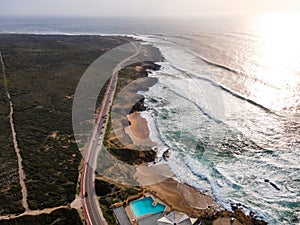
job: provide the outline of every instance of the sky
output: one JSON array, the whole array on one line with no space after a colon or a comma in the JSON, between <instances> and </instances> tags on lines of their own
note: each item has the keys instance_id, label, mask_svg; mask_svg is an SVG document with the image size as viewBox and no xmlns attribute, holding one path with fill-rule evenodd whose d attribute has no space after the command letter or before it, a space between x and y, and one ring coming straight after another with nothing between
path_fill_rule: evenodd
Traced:
<instances>
[{"instance_id":1,"label":"sky","mask_svg":"<svg viewBox=\"0 0 300 225\"><path fill-rule=\"evenodd\" d=\"M172 16L196 16L218 14L216 15L227 14L233 15L238 14L258 14L273 11L296 11L300 12L300 0L0 0L0 16L14 15L56 16L98 16L121 17L138 17L145 16L149 17Z\"/></svg>"}]
</instances>

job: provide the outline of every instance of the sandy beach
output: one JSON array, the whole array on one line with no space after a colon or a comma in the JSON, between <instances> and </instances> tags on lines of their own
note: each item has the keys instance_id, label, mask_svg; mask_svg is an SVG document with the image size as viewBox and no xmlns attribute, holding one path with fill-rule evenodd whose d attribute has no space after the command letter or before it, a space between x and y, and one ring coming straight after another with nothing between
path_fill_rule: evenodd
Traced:
<instances>
[{"instance_id":1,"label":"sandy beach","mask_svg":"<svg viewBox=\"0 0 300 225\"><path fill-rule=\"evenodd\" d=\"M142 116L141 111L147 110L141 99L142 95L135 98L136 102L133 107L131 104L124 104L122 98L116 103L117 109L128 110L128 115L123 115L123 120L117 117L117 121L119 128L114 130L111 143L118 148L120 144L114 139L123 140L128 140L120 143L131 143L125 147L138 150L143 149L147 151L151 149L156 152L156 158L146 161L143 158L144 164L137 163L132 169L131 178L141 186L143 186L144 194L149 193L153 195L167 205L168 211L176 210L185 213L193 218L204 218L210 220L214 217L214 224L229 225L232 216L240 219L240 214L236 214L222 209L215 199L210 196L203 193L199 190L179 180L174 172L170 168L167 162L168 156L173 151L167 147L164 149L158 138L153 134L151 129L152 125L152 121L146 117ZM133 99L136 94L138 85L133 85L131 89L126 90L121 96L128 98ZM139 79L134 82L141 85L146 89L155 83L143 79ZM249 222L241 224L254 225L243 213L242 220L246 219ZM240 224L237 218L234 224ZM220 215L216 221L217 215Z\"/></svg>"},{"instance_id":2,"label":"sandy beach","mask_svg":"<svg viewBox=\"0 0 300 225\"><path fill-rule=\"evenodd\" d=\"M127 117L131 124L130 126L129 126L132 133L137 139L142 139L140 140L147 139L149 136L149 130L147 126L147 122L145 118L141 117L139 112L136 112L132 113Z\"/></svg>"},{"instance_id":3,"label":"sandy beach","mask_svg":"<svg viewBox=\"0 0 300 225\"><path fill-rule=\"evenodd\" d=\"M135 177L140 184L147 190L154 194L169 205L172 209L180 211L185 213L191 216L200 216L208 213L212 213L219 208L217 203L209 196L205 195L198 190L184 183L179 182L176 178L176 176L170 169L166 164L154 164L150 166L148 165L141 165L137 167L137 171Z\"/></svg>"},{"instance_id":4,"label":"sandy beach","mask_svg":"<svg viewBox=\"0 0 300 225\"><path fill-rule=\"evenodd\" d=\"M179 181L166 163L162 162L157 164L143 164L136 167L136 172L134 177L141 186L164 201L173 209L186 213L191 216L199 216L204 214L202 213L212 213L219 208L217 203L209 196L205 195L197 189ZM136 146L147 146L154 147L158 145L150 139L150 131L148 125L148 121L144 118L143 118L139 112L133 112L127 116L130 125L124 129Z\"/></svg>"},{"instance_id":5,"label":"sandy beach","mask_svg":"<svg viewBox=\"0 0 300 225\"><path fill-rule=\"evenodd\" d=\"M214 218L213 225L231 225L254 224L251 220L242 213L233 214L227 211L223 211L222 207L211 197L203 193L199 190L185 183L180 182L176 176L165 162L158 163L145 163L135 167L136 171L133 178L143 187L145 192L150 192L165 203L170 210L174 210L182 212L193 218ZM131 135L135 133L137 137L149 139L149 135L147 138L146 136L149 132L139 134L142 125L144 129L148 122L144 119L140 119L137 114L128 117L136 122L141 122L142 124L130 126L130 130L132 131ZM222 211L222 215L220 215L215 219L215 215ZM232 215L234 219L233 223L230 222ZM240 218L245 221L244 223L240 222ZM260 225L265 223L256 223Z\"/></svg>"},{"instance_id":6,"label":"sandy beach","mask_svg":"<svg viewBox=\"0 0 300 225\"><path fill-rule=\"evenodd\" d=\"M236 212L232 213L224 209L210 196L203 193L199 190L185 183L179 181L176 175L164 161L157 163L146 163L136 166L135 169L134 179L143 187L145 192L149 192L151 193L165 203L171 211L174 210L182 212L193 218L213 218L213 225L240 225L245 224L249 225L260 224L265 224L265 222L258 220L253 220L242 212ZM148 122L145 118L141 117L140 113L136 112L129 115L128 119L131 125L127 129L127 133L134 142L143 143L143 141L148 140L144 143L150 143L154 146L157 146L149 137L150 132L148 126Z\"/></svg>"},{"instance_id":7,"label":"sandy beach","mask_svg":"<svg viewBox=\"0 0 300 225\"><path fill-rule=\"evenodd\" d=\"M147 120L141 116L139 112L133 112L127 116L127 118L130 123L130 125L129 126L125 128L125 131L130 137L133 142L134 145L139 146L153 147L157 145L149 138L149 136L150 132L147 124Z\"/></svg>"}]
</instances>

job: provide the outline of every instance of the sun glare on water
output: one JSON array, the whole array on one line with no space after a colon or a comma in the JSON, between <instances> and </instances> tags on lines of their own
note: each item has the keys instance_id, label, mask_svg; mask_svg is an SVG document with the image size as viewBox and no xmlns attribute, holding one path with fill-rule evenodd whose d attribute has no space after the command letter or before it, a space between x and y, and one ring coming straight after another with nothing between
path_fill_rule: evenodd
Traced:
<instances>
[{"instance_id":1,"label":"sun glare on water","mask_svg":"<svg viewBox=\"0 0 300 225\"><path fill-rule=\"evenodd\" d=\"M277 105L277 108L284 108L293 103L293 102L288 103L289 99L296 96L295 95L300 86L300 31L299 27L300 15L299 13L270 13L260 17L256 22L256 29L259 33L261 39L255 49L257 57L259 57L256 61L261 65L257 67L255 73L258 78L269 84L274 88L270 89L263 86L256 86L255 90L253 90L254 95L262 101L260 102L272 102ZM281 96L276 96L275 89L280 90Z\"/></svg>"}]
</instances>

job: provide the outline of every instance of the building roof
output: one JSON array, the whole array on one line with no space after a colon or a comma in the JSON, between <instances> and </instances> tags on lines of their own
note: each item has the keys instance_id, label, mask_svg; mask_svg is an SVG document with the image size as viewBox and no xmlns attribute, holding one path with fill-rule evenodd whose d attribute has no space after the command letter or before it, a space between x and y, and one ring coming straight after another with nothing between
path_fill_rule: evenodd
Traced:
<instances>
[{"instance_id":1,"label":"building roof","mask_svg":"<svg viewBox=\"0 0 300 225\"><path fill-rule=\"evenodd\" d=\"M130 221L126 213L125 209L121 206L119 207L117 207L112 209L116 218L117 219L119 224L122 225L131 225Z\"/></svg>"},{"instance_id":2,"label":"building roof","mask_svg":"<svg viewBox=\"0 0 300 225\"><path fill-rule=\"evenodd\" d=\"M155 214L145 218L141 219L138 221L138 225L157 225L158 218L159 220L162 216L163 218L163 213L157 213L159 214Z\"/></svg>"},{"instance_id":3,"label":"building roof","mask_svg":"<svg viewBox=\"0 0 300 225\"><path fill-rule=\"evenodd\" d=\"M192 225L191 219L185 214L180 212L174 211L172 211L167 215L159 219L157 222L158 225L175 225L173 224L180 225Z\"/></svg>"}]
</instances>

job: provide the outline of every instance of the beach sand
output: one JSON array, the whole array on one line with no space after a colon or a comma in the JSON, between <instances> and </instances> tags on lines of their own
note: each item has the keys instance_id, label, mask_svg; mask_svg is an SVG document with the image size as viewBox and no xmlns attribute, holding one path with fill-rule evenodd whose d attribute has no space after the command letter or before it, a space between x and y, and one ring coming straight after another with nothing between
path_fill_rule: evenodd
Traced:
<instances>
[{"instance_id":1,"label":"beach sand","mask_svg":"<svg viewBox=\"0 0 300 225\"><path fill-rule=\"evenodd\" d=\"M219 209L218 205L214 199L209 196L204 194L198 190L184 183L177 181L176 176L170 169L166 164L154 164L150 166L145 165L141 165L137 167L137 171L135 177L140 184L147 190L151 192L164 201L173 209L183 212L191 216L199 216L213 213L215 210Z\"/></svg>"},{"instance_id":2,"label":"beach sand","mask_svg":"<svg viewBox=\"0 0 300 225\"><path fill-rule=\"evenodd\" d=\"M127 127L125 129L126 134L128 134L133 142L134 145L139 146L153 147L157 145L149 138L149 134L150 132L147 124L147 120L141 116L139 112L134 112L127 116L127 118L131 124Z\"/></svg>"},{"instance_id":3,"label":"beach sand","mask_svg":"<svg viewBox=\"0 0 300 225\"><path fill-rule=\"evenodd\" d=\"M162 162L158 163L146 163L141 165L135 166L135 173L133 179L143 187L145 192L150 192L170 207L167 208L185 213L191 217L195 218L200 217L205 218L210 217L220 210L220 207L213 198L203 193L199 190L185 183L180 182L176 176L176 174L172 172L167 163ZM149 147L154 148L158 146L150 137L150 132L147 119L141 116L140 112L136 111L127 115L127 119L130 125L125 128L125 132L121 136L125 135L129 137L134 145L140 147ZM223 218L215 222L221 224L227 224L229 218ZM129 108L132 106L125 105L124 106L120 100L120 108ZM140 82L144 80L139 80L135 82ZM135 93L135 90L131 91Z\"/></svg>"},{"instance_id":4,"label":"beach sand","mask_svg":"<svg viewBox=\"0 0 300 225\"><path fill-rule=\"evenodd\" d=\"M145 164L137 166L134 177L143 188L154 194L159 198L167 203L171 208L185 213L191 216L199 216L204 214L202 213L212 213L219 208L219 207L215 200L195 188L177 180L176 174L174 174L166 163L160 163L158 164ZM149 146L153 147L157 145L150 139L149 135L150 133L147 120L141 116L139 112L134 112L127 116L128 119L131 125L126 127L125 131L130 137L135 145Z\"/></svg>"},{"instance_id":5,"label":"beach sand","mask_svg":"<svg viewBox=\"0 0 300 225\"><path fill-rule=\"evenodd\" d=\"M236 219L231 223L230 218L231 217L224 217L226 218L220 217L216 219L213 223L213 225L244 225Z\"/></svg>"}]
</instances>

